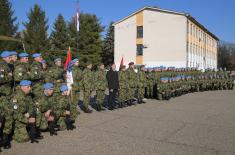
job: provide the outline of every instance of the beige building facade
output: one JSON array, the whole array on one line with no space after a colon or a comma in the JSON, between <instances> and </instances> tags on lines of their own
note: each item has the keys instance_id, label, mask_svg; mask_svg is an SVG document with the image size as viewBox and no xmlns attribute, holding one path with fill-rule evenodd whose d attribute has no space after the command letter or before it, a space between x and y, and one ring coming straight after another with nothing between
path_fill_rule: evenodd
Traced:
<instances>
[{"instance_id":1,"label":"beige building facade","mask_svg":"<svg viewBox=\"0 0 235 155\"><path fill-rule=\"evenodd\" d=\"M154 7L144 7L144 8L117 22L114 25L115 36L114 40L114 60L118 67L123 56L125 64L133 60L138 65L144 64L148 67L166 66L167 67L173 66L178 68L183 67L197 67L198 69L217 68L217 50L218 38L204 27L204 26L197 22L194 18L187 14L173 11L165 10Z\"/></svg>"}]
</instances>

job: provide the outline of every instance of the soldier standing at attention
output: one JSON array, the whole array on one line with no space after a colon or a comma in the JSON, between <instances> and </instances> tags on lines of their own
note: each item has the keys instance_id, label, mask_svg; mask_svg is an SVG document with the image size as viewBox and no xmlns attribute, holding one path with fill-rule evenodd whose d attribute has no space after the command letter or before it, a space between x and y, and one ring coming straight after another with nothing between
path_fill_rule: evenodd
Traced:
<instances>
[{"instance_id":1,"label":"soldier standing at attention","mask_svg":"<svg viewBox=\"0 0 235 155\"><path fill-rule=\"evenodd\" d=\"M129 97L129 101L128 101L130 105L134 104L134 100L136 95L137 83L137 74L134 69L135 68L134 63L135 62L130 62L129 64L129 68L126 70L127 74L127 79L129 86L130 95Z\"/></svg>"},{"instance_id":2,"label":"soldier standing at attention","mask_svg":"<svg viewBox=\"0 0 235 155\"><path fill-rule=\"evenodd\" d=\"M93 82L94 82L93 79L93 75L91 70L92 66L92 63L88 62L86 64L86 68L84 70L82 74L81 85L81 89L83 93L84 99L82 109L82 111L83 109L85 113L92 113L92 109L91 111L88 106L89 106L91 94L94 89L93 86L94 85Z\"/></svg>"},{"instance_id":3,"label":"soldier standing at attention","mask_svg":"<svg viewBox=\"0 0 235 155\"><path fill-rule=\"evenodd\" d=\"M63 70L62 65L61 58L56 58L54 61L54 65L46 69L46 73L47 73L45 77L45 82L50 82L54 84L55 86L54 85L55 92L58 92L59 94L59 88L61 84L65 81L64 78L64 68Z\"/></svg>"},{"instance_id":4,"label":"soldier standing at attention","mask_svg":"<svg viewBox=\"0 0 235 155\"><path fill-rule=\"evenodd\" d=\"M97 105L97 111L106 110L103 107L104 105L105 91L108 86L107 87L106 73L104 69L105 69L104 65L102 62L99 66L98 70L95 73L95 79L96 87L96 91L97 99L96 97Z\"/></svg>"},{"instance_id":5,"label":"soldier standing at attention","mask_svg":"<svg viewBox=\"0 0 235 155\"><path fill-rule=\"evenodd\" d=\"M13 75L11 66L11 60L10 53L7 51L5 51L1 53L1 57L3 61L0 62L0 96L9 96L11 94L12 88Z\"/></svg>"},{"instance_id":6,"label":"soldier standing at attention","mask_svg":"<svg viewBox=\"0 0 235 155\"><path fill-rule=\"evenodd\" d=\"M2 113L0 114L2 119L1 124L0 131L2 134L0 138L1 140L1 137L3 141L3 145L4 149L9 149L11 146L9 138L12 128L12 124L11 109L9 102L10 96L12 92L12 84L13 80L11 62L11 53L7 52L9 51L5 51L1 53L2 62L1 60L0 65L0 106Z\"/></svg>"},{"instance_id":7,"label":"soldier standing at attention","mask_svg":"<svg viewBox=\"0 0 235 155\"><path fill-rule=\"evenodd\" d=\"M20 81L23 80L30 80L30 69L28 56L30 56L26 53L20 53L19 56L20 59L18 63L16 63L13 74L16 85L19 84Z\"/></svg>"},{"instance_id":8,"label":"soldier standing at attention","mask_svg":"<svg viewBox=\"0 0 235 155\"><path fill-rule=\"evenodd\" d=\"M120 67L119 76L119 83L120 85L119 94L118 98L120 107L125 107L127 106L126 103L128 99L129 95L128 94L128 86L129 88L126 78L126 66L124 65Z\"/></svg>"},{"instance_id":9,"label":"soldier standing at attention","mask_svg":"<svg viewBox=\"0 0 235 155\"><path fill-rule=\"evenodd\" d=\"M81 86L82 74L82 70L80 68L79 64L79 60L80 59L77 58L73 59L71 63L73 67L72 66L73 78L74 82L72 87L73 91L74 100L80 104L82 105L83 103L83 93L80 87Z\"/></svg>"},{"instance_id":10,"label":"soldier standing at attention","mask_svg":"<svg viewBox=\"0 0 235 155\"><path fill-rule=\"evenodd\" d=\"M44 81L44 71L43 71L45 66L45 64L43 68L43 60L40 53L36 53L31 56L35 59L34 60L32 63L30 67L31 69L31 79L33 82L33 91L34 91L36 95L38 91L39 92L40 92L44 89L42 88Z\"/></svg>"},{"instance_id":11,"label":"soldier standing at attention","mask_svg":"<svg viewBox=\"0 0 235 155\"><path fill-rule=\"evenodd\" d=\"M143 101L145 89L146 83L145 67L143 64L140 68L140 70L137 75L138 78L136 82L138 83L138 90L137 99L139 104L144 103L146 102Z\"/></svg>"}]
</instances>

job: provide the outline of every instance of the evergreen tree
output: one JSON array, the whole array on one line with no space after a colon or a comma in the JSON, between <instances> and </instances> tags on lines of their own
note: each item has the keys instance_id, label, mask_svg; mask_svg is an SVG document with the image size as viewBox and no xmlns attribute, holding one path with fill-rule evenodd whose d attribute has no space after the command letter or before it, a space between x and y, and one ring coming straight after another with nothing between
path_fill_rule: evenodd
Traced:
<instances>
[{"instance_id":1,"label":"evergreen tree","mask_svg":"<svg viewBox=\"0 0 235 155\"><path fill-rule=\"evenodd\" d=\"M103 53L102 58L103 56L103 62L105 65L109 65L114 62L114 31L113 22L111 22L108 29L104 40Z\"/></svg>"},{"instance_id":2,"label":"evergreen tree","mask_svg":"<svg viewBox=\"0 0 235 155\"><path fill-rule=\"evenodd\" d=\"M14 11L12 10L12 6L10 2L7 0L0 0L0 34L1 36L14 37L16 36L16 33L18 28L18 24L15 24L17 18L15 17L14 16ZM0 42L0 51L5 50L15 50L16 48L19 43L12 41L11 41L7 39L2 39Z\"/></svg>"},{"instance_id":3,"label":"evergreen tree","mask_svg":"<svg viewBox=\"0 0 235 155\"><path fill-rule=\"evenodd\" d=\"M74 49L78 49L78 32L76 28L74 20L72 20L68 23L67 32L68 30L69 45L70 47Z\"/></svg>"},{"instance_id":4,"label":"evergreen tree","mask_svg":"<svg viewBox=\"0 0 235 155\"><path fill-rule=\"evenodd\" d=\"M76 28L74 20L71 20L68 24L67 28L68 36L68 43L71 48L72 56L73 58L77 58L81 56L80 55L78 47L79 42L78 41L78 32Z\"/></svg>"},{"instance_id":5,"label":"evergreen tree","mask_svg":"<svg viewBox=\"0 0 235 155\"><path fill-rule=\"evenodd\" d=\"M81 60L82 64L87 62L88 61L92 62L95 65L100 64L98 63L102 62L102 47L103 41L101 37L101 31L102 33L104 28L102 27L100 22L96 15L86 14L80 14L80 30L78 36L78 47L79 53Z\"/></svg>"},{"instance_id":6,"label":"evergreen tree","mask_svg":"<svg viewBox=\"0 0 235 155\"><path fill-rule=\"evenodd\" d=\"M68 49L69 44L67 28L66 23L63 16L60 14L59 14L54 24L54 30L52 31L50 39L51 39L51 50L64 50Z\"/></svg>"},{"instance_id":7,"label":"evergreen tree","mask_svg":"<svg viewBox=\"0 0 235 155\"><path fill-rule=\"evenodd\" d=\"M24 35L24 40L26 48L26 49L29 53L40 52L46 52L48 49L48 37L47 33L48 27L48 20L45 15L45 11L44 11L36 4L30 11L27 16L28 16L28 22L25 22L24 25L26 29L25 30L23 33Z\"/></svg>"}]
</instances>

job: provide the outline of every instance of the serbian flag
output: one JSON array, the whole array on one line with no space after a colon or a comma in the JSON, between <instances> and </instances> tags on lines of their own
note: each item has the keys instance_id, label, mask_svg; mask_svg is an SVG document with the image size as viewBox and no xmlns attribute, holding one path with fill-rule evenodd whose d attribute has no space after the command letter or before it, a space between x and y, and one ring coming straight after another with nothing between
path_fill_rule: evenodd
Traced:
<instances>
[{"instance_id":1,"label":"serbian flag","mask_svg":"<svg viewBox=\"0 0 235 155\"><path fill-rule=\"evenodd\" d=\"M69 89L70 90L71 90L73 82L72 67L71 60L71 56L72 58L71 54L70 47L67 53L67 56L66 61L64 65L64 70L66 70L66 82Z\"/></svg>"},{"instance_id":2,"label":"serbian flag","mask_svg":"<svg viewBox=\"0 0 235 155\"><path fill-rule=\"evenodd\" d=\"M76 9L76 13L74 17L74 20L77 31L79 32L80 28L79 17L79 5L77 0Z\"/></svg>"}]
</instances>

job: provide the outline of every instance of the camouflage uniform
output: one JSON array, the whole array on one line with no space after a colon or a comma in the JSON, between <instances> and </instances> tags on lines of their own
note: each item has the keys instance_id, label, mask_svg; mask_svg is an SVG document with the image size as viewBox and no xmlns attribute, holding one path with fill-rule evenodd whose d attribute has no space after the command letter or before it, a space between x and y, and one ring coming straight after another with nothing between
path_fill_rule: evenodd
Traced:
<instances>
[{"instance_id":1,"label":"camouflage uniform","mask_svg":"<svg viewBox=\"0 0 235 155\"><path fill-rule=\"evenodd\" d=\"M74 83L73 84L73 93L75 97L74 98L75 101L79 101L77 100L83 101L83 93L80 87L81 86L82 74L82 70L77 66L73 66L72 70Z\"/></svg>"},{"instance_id":2,"label":"camouflage uniform","mask_svg":"<svg viewBox=\"0 0 235 155\"><path fill-rule=\"evenodd\" d=\"M83 104L85 109L83 110L88 110L88 106L90 101L91 94L94 89L93 76L92 71L88 68L84 69L84 70L82 74L81 86L81 90L83 91L84 100Z\"/></svg>"},{"instance_id":3,"label":"camouflage uniform","mask_svg":"<svg viewBox=\"0 0 235 155\"><path fill-rule=\"evenodd\" d=\"M2 144L3 142L4 147L10 147L10 143L9 136L11 134L12 128L13 119L12 116L12 107L10 107L9 101L12 90L12 83L13 81L12 70L9 65L11 65L3 61L1 62L0 63L0 110L1 108L0 113L1 111L0 117L2 126L0 128L0 133L3 133L3 135L0 135L3 140Z\"/></svg>"},{"instance_id":4,"label":"camouflage uniform","mask_svg":"<svg viewBox=\"0 0 235 155\"><path fill-rule=\"evenodd\" d=\"M62 83L64 83L64 69L61 67L56 65L52 65L54 66L48 68L44 73L45 73L45 82L50 82L54 84L54 91L58 93L59 92L59 88Z\"/></svg>"},{"instance_id":5,"label":"camouflage uniform","mask_svg":"<svg viewBox=\"0 0 235 155\"><path fill-rule=\"evenodd\" d=\"M145 90L146 82L146 76L144 71L140 70L137 74L137 79L138 83L137 81L138 87L137 93L138 92L137 94L138 102L139 103L143 103L144 94Z\"/></svg>"},{"instance_id":6,"label":"camouflage uniform","mask_svg":"<svg viewBox=\"0 0 235 155\"><path fill-rule=\"evenodd\" d=\"M129 87L129 83L127 81L127 75L125 70L121 70L117 73L119 73L119 85L120 87L118 99L120 104L124 105L125 103L128 99L130 95L127 93L129 93L128 89Z\"/></svg>"},{"instance_id":7,"label":"camouflage uniform","mask_svg":"<svg viewBox=\"0 0 235 155\"><path fill-rule=\"evenodd\" d=\"M12 74L13 76L12 70L9 65L11 65L7 63L3 61L4 62L0 62L0 96L9 96L11 94L12 88L13 77Z\"/></svg>"},{"instance_id":8,"label":"camouflage uniform","mask_svg":"<svg viewBox=\"0 0 235 155\"><path fill-rule=\"evenodd\" d=\"M95 78L96 94L97 96L96 101L97 99L98 110L101 110L104 102L105 95L105 91L107 87L106 72L104 70L98 69L99 70L95 72Z\"/></svg>"},{"instance_id":9,"label":"camouflage uniform","mask_svg":"<svg viewBox=\"0 0 235 155\"><path fill-rule=\"evenodd\" d=\"M134 70L134 69L129 68L126 70L127 76L127 80L129 84L129 88L128 89L130 90L127 90L131 92L130 93L129 95L131 96L128 97L131 102L136 96L137 82L137 74Z\"/></svg>"},{"instance_id":10,"label":"camouflage uniform","mask_svg":"<svg viewBox=\"0 0 235 155\"><path fill-rule=\"evenodd\" d=\"M11 101L13 105L14 110L13 114L15 125L13 139L18 142L25 142L29 140L29 136L27 132L26 127L28 122L28 118L25 117L25 114L28 113L31 115L33 114L34 108L34 104L31 93L30 94L26 94L24 93L20 90L18 90L14 95Z\"/></svg>"},{"instance_id":11,"label":"camouflage uniform","mask_svg":"<svg viewBox=\"0 0 235 155\"><path fill-rule=\"evenodd\" d=\"M36 93L41 92L43 91L43 87L42 89L44 81L44 71L42 67L42 64L39 62L35 61L31 64L30 69L31 67L31 79L33 82L33 90L34 94L38 94Z\"/></svg>"}]
</instances>

